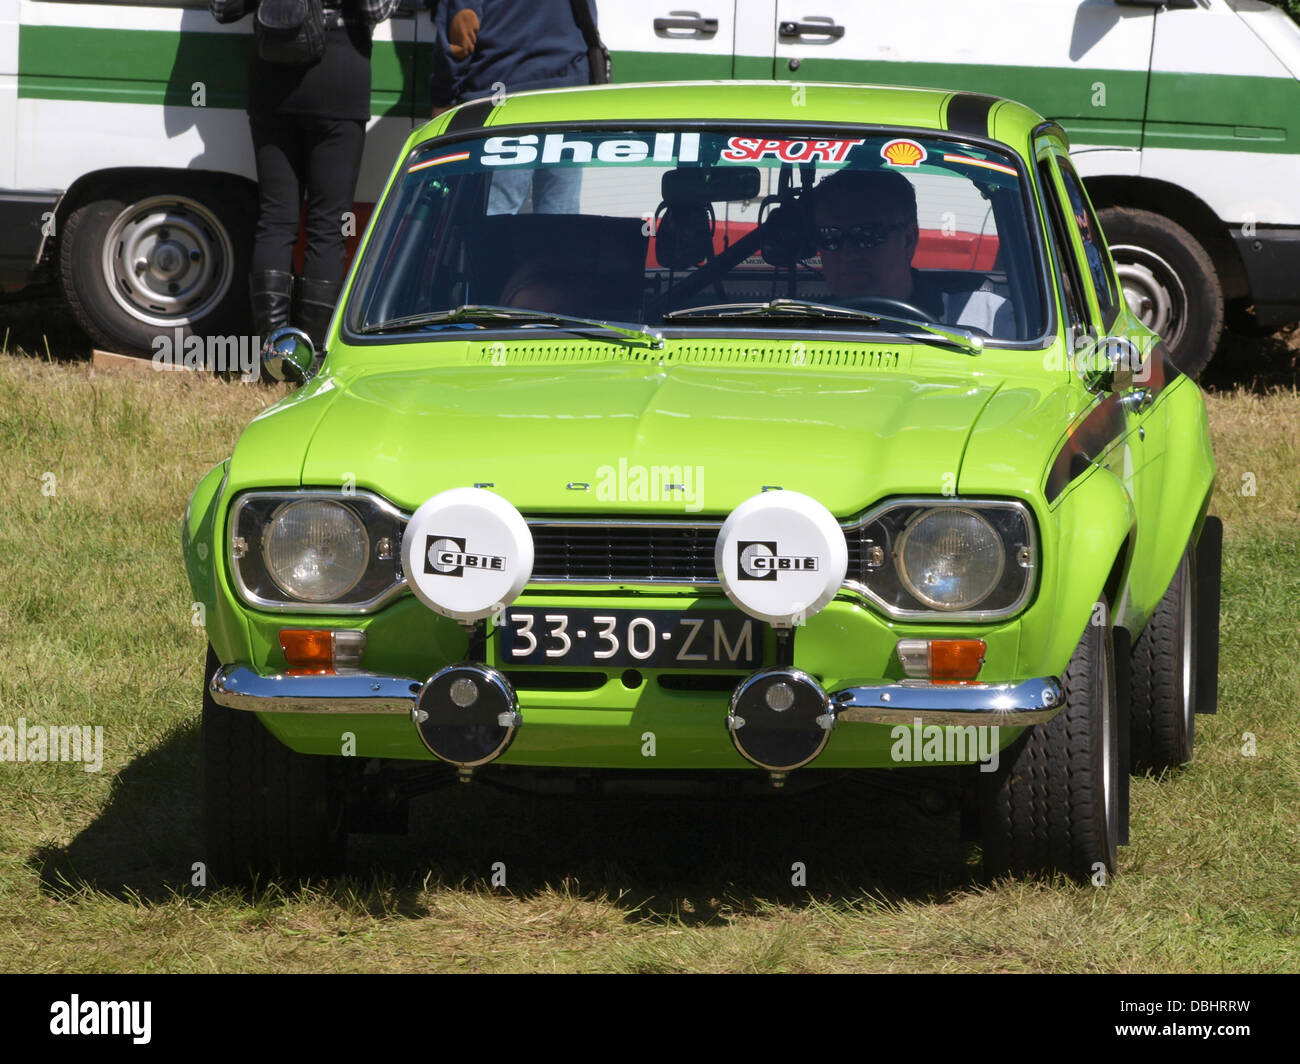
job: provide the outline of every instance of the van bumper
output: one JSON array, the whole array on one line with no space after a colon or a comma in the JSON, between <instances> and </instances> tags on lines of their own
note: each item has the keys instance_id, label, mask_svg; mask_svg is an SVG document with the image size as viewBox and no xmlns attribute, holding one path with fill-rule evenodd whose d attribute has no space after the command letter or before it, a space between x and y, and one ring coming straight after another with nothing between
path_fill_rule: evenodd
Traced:
<instances>
[{"instance_id":1,"label":"van bumper","mask_svg":"<svg viewBox=\"0 0 1300 1064\"><path fill-rule=\"evenodd\" d=\"M17 289L23 287L35 273L43 238L42 229L46 218L53 211L62 193L55 191L24 191L0 189L0 288Z\"/></svg>"},{"instance_id":2,"label":"van bumper","mask_svg":"<svg viewBox=\"0 0 1300 1064\"><path fill-rule=\"evenodd\" d=\"M1300 320L1300 227L1267 227L1259 226L1246 235L1240 226L1232 228L1231 233L1239 251L1247 276L1257 324L1262 328L1273 329Z\"/></svg>"}]
</instances>

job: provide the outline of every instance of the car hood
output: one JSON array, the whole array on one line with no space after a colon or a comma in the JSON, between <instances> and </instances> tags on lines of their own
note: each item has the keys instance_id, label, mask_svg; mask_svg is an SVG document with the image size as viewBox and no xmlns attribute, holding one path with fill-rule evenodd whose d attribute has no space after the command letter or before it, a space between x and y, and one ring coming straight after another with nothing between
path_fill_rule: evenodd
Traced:
<instances>
[{"instance_id":1,"label":"car hood","mask_svg":"<svg viewBox=\"0 0 1300 1064\"><path fill-rule=\"evenodd\" d=\"M1001 382L965 373L921 378L898 370L847 373L807 367L741 368L712 365L661 365L647 360L631 364L478 366L367 369L345 380L335 377L304 405L322 404L301 468L302 485L372 489L408 511L446 488L486 484L527 513L638 513L723 515L765 487L776 486L813 495L838 516L848 516L886 494L952 491L969 433Z\"/></svg>"}]
</instances>

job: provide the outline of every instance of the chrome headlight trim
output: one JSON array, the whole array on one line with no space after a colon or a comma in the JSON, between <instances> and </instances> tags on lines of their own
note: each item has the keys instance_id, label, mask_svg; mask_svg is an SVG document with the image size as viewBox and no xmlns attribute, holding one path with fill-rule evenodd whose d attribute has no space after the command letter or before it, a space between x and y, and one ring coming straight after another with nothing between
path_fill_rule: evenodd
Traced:
<instances>
[{"instance_id":1,"label":"chrome headlight trim","mask_svg":"<svg viewBox=\"0 0 1300 1064\"><path fill-rule=\"evenodd\" d=\"M856 518L841 523L847 533L866 528L894 510L919 508L934 509L949 507L974 511L1011 511L1017 513L1024 522L1028 540L1029 557L1026 561L1015 558L1010 551L1005 551L1004 570L1018 569L1025 572L1024 586L1012 602L995 610L904 609L888 602L872 588L850 574L842 587L891 619L904 621L984 623L1008 618L1022 611L1036 589L1040 564L1039 540L1036 522L1031 508L1020 500L1001 498L950 496L906 496L887 499ZM886 566L894 567L893 557L887 557Z\"/></svg>"},{"instance_id":2,"label":"chrome headlight trim","mask_svg":"<svg viewBox=\"0 0 1300 1064\"><path fill-rule=\"evenodd\" d=\"M247 604L267 612L293 614L368 614L376 611L406 590L406 580L400 564L400 540L408 516L379 495L366 490L289 489L285 490L257 490L241 493L232 504L227 520L225 541L228 570L239 597ZM369 552L371 566L391 564L393 576L377 593L363 600L352 602L311 602L271 597L250 586L241 561L261 552L261 547L246 543L239 547L241 523L248 507L259 504L275 503L275 510L289 503L310 500L332 501L347 506L359 519L370 541ZM379 541L367 518L367 510L379 513L391 521L394 530L389 547L391 558L376 559Z\"/></svg>"}]
</instances>

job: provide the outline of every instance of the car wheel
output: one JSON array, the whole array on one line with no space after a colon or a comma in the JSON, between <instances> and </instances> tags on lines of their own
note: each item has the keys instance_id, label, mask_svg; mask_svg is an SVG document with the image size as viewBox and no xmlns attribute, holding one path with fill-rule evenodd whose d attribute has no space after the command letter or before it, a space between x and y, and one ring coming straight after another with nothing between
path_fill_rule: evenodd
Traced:
<instances>
[{"instance_id":1,"label":"car wheel","mask_svg":"<svg viewBox=\"0 0 1300 1064\"><path fill-rule=\"evenodd\" d=\"M1118 842L1125 832L1124 767L1120 759L1120 718L1116 679L1114 642L1108 614L1103 612L1104 623L1088 623L1062 679L1065 706L1051 722L1031 727L1002 754L997 772L981 775L984 866L986 876L1063 873L1080 882L1096 882L1099 872L1108 877L1116 868Z\"/></svg>"},{"instance_id":2,"label":"car wheel","mask_svg":"<svg viewBox=\"0 0 1300 1064\"><path fill-rule=\"evenodd\" d=\"M1134 643L1132 658L1132 702L1131 735L1132 771L1137 774L1158 773L1183 765L1193 757L1196 673L1195 651L1197 634L1194 552L1190 548L1185 551L1173 579L1143 632Z\"/></svg>"},{"instance_id":3,"label":"car wheel","mask_svg":"<svg viewBox=\"0 0 1300 1064\"><path fill-rule=\"evenodd\" d=\"M219 665L214 652L209 648L203 700L202 735L204 781L203 802L205 857L211 879L219 883L246 881L249 875L280 874L291 876L309 876L341 865L346 855L342 790L335 778L333 758L298 754L278 742L255 713L223 707L213 700L208 686Z\"/></svg>"},{"instance_id":4,"label":"car wheel","mask_svg":"<svg viewBox=\"0 0 1300 1064\"><path fill-rule=\"evenodd\" d=\"M1224 323L1224 305L1221 287L1213 262L1197 239L1180 225L1154 212L1122 207L1108 207L1099 212L1099 221L1105 234L1126 301L1142 322L1162 337L1177 368L1192 377L1199 376L1218 346Z\"/></svg>"},{"instance_id":5,"label":"car wheel","mask_svg":"<svg viewBox=\"0 0 1300 1064\"><path fill-rule=\"evenodd\" d=\"M101 187L93 199L78 206L65 221L59 247L61 287L75 318L96 344L112 351L148 356L155 352L154 339L180 329L183 335L230 335L247 331L250 322L247 285L256 202L251 195L241 195L201 179L184 177Z\"/></svg>"}]
</instances>

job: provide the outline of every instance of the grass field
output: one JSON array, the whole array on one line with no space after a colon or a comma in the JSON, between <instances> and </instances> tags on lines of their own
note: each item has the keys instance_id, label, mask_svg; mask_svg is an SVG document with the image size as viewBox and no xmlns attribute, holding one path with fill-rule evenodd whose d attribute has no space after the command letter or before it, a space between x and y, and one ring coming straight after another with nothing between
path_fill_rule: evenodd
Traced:
<instances>
[{"instance_id":1,"label":"grass field","mask_svg":"<svg viewBox=\"0 0 1300 1064\"><path fill-rule=\"evenodd\" d=\"M958 841L956 814L925 815L903 798L866 790L742 804L537 801L464 786L425 797L414 808L409 838L361 838L348 875L307 886L267 885L248 894L191 887L191 868L200 853L198 705L205 637L194 625L179 550L179 517L199 474L226 455L244 422L281 391L181 374L95 376L76 355L52 360L20 325L0 356L0 723L102 725L103 771L87 773L80 764L0 763L0 971L56 971L1300 971L1300 459L1300 411L1293 341L1281 337L1230 347L1207 379L1219 475L1214 508L1226 521L1220 714L1198 718L1196 760L1175 778L1133 781L1131 846L1121 851L1120 874L1105 888L1017 882L980 886L976 848ZM490 886L493 863L505 864L506 887ZM807 886L791 886L793 863L806 866Z\"/></svg>"}]
</instances>

